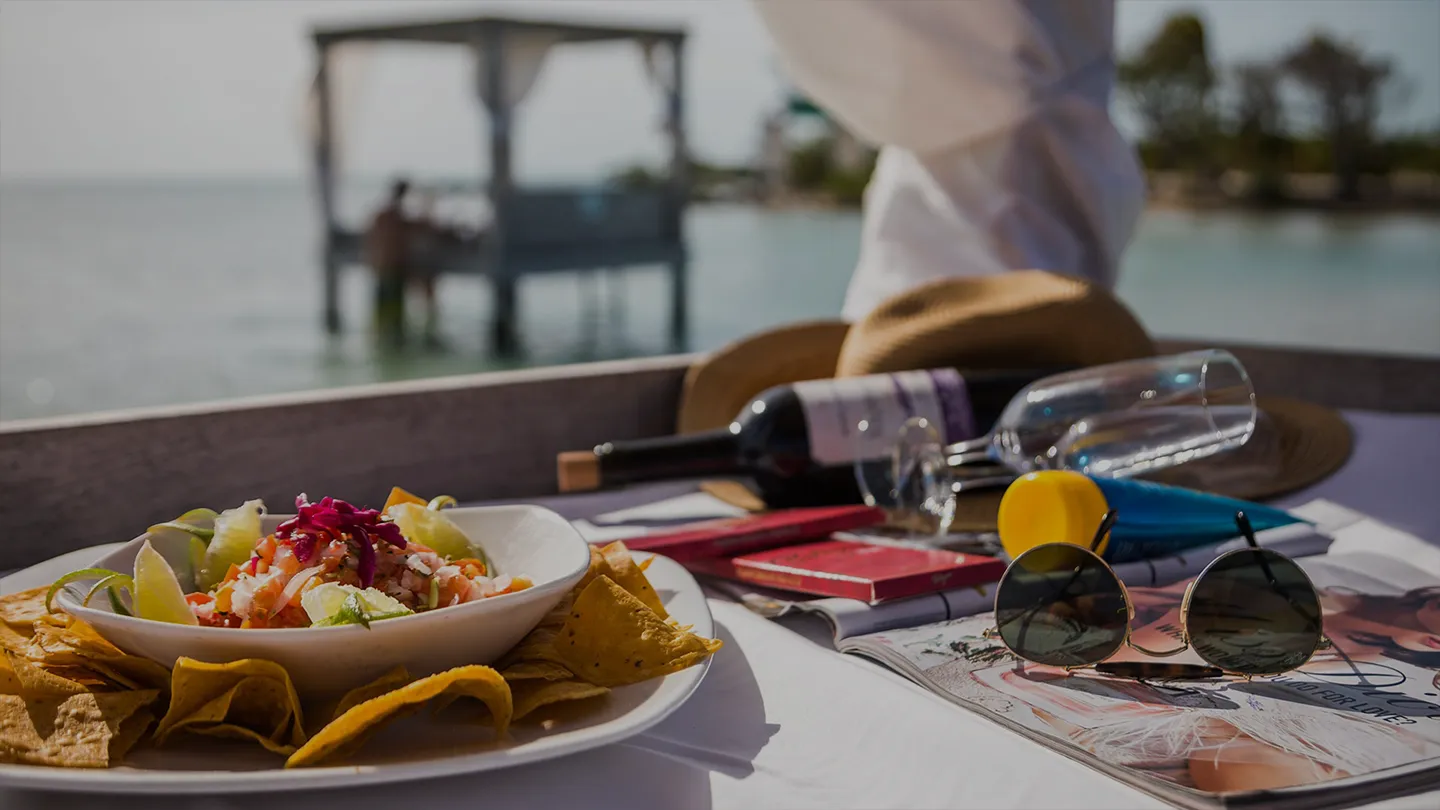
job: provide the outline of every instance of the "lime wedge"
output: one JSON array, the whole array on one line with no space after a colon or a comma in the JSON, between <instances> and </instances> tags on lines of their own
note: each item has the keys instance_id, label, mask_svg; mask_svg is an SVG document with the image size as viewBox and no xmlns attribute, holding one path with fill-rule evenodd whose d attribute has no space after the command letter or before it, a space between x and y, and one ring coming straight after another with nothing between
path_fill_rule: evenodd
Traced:
<instances>
[{"instance_id":1,"label":"lime wedge","mask_svg":"<svg viewBox=\"0 0 1440 810\"><path fill-rule=\"evenodd\" d=\"M383 618L390 618L401 615L406 615L412 612L404 605L392 597L374 588L360 589L356 596L372 620Z\"/></svg>"},{"instance_id":2,"label":"lime wedge","mask_svg":"<svg viewBox=\"0 0 1440 810\"><path fill-rule=\"evenodd\" d=\"M223 511L214 521L214 534L204 554L196 580L197 588L202 591L209 591L219 584L231 565L241 565L248 560L255 546L262 537L261 522L264 506L261 500L249 500L239 507Z\"/></svg>"},{"instance_id":3,"label":"lime wedge","mask_svg":"<svg viewBox=\"0 0 1440 810\"><path fill-rule=\"evenodd\" d=\"M386 513L396 524L407 539L428 547L449 560L480 556L476 545L472 543L463 531L438 510L433 510L419 504L403 503L392 506Z\"/></svg>"},{"instance_id":4,"label":"lime wedge","mask_svg":"<svg viewBox=\"0 0 1440 810\"><path fill-rule=\"evenodd\" d=\"M339 583L331 582L321 584L304 592L301 599L301 605L313 624L328 618L339 612L343 603L350 593L357 592L357 588Z\"/></svg>"},{"instance_id":5,"label":"lime wedge","mask_svg":"<svg viewBox=\"0 0 1440 810\"><path fill-rule=\"evenodd\" d=\"M170 623L194 625L198 624L173 571L162 555L153 548L147 540L136 555L134 573L134 614L140 618Z\"/></svg>"},{"instance_id":6,"label":"lime wedge","mask_svg":"<svg viewBox=\"0 0 1440 810\"><path fill-rule=\"evenodd\" d=\"M199 508L190 510L173 520L151 526L148 530L153 533L168 529L185 532L206 542L210 540L214 533L213 522L217 516L214 510L206 508Z\"/></svg>"},{"instance_id":7,"label":"lime wedge","mask_svg":"<svg viewBox=\"0 0 1440 810\"><path fill-rule=\"evenodd\" d=\"M371 588L363 590L350 585L330 582L322 584L311 589L302 596L301 605L314 626L331 626L343 624L363 624L413 613L401 603L381 591Z\"/></svg>"}]
</instances>

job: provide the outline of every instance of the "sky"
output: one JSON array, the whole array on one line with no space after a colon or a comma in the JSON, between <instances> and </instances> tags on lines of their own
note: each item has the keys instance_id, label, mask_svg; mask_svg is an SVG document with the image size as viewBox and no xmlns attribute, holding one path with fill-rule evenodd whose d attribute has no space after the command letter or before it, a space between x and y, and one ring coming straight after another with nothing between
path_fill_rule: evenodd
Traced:
<instances>
[{"instance_id":1,"label":"sky","mask_svg":"<svg viewBox=\"0 0 1440 810\"><path fill-rule=\"evenodd\" d=\"M761 118L784 98L785 82L751 3L783 0L535 0L527 2L458 2L454 0L0 0L0 179L303 178L309 172L304 100L315 62L308 36L311 25L413 16L452 16L522 9L527 16L564 15L685 24L690 34L687 58L688 132L698 159L742 163L758 153ZM474 100L473 66L458 48L390 45L346 55L337 77L345 172L355 176L473 176L484 170L483 114ZM1440 0L1118 0L1116 35L1122 54L1138 46L1171 13L1190 8L1206 19L1213 60L1222 63L1273 56L1312 30L1326 29L1394 60L1413 89L1407 105L1384 121L1391 128L1440 127ZM523 180L594 176L636 162L658 163L664 153L660 94L647 77L637 48L625 42L566 47L552 52L517 119L516 174Z\"/></svg>"}]
</instances>

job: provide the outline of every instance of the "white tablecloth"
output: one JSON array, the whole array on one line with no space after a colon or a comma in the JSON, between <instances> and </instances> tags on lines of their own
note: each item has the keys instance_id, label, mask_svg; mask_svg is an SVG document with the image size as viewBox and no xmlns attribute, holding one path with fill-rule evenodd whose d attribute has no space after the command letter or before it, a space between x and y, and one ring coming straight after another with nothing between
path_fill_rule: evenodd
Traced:
<instances>
[{"instance_id":1,"label":"white tablecloth","mask_svg":"<svg viewBox=\"0 0 1440 810\"><path fill-rule=\"evenodd\" d=\"M724 646L699 690L686 705L650 732L631 741L559 760L500 772L352 790L223 798L94 797L0 791L0 808L106 807L115 808L253 808L309 810L329 806L349 810L470 807L759 808L779 807L874 808L1099 808L1165 807L1163 803L950 704L876 665L831 651L823 629L815 624L781 625L757 617L735 604L710 600ZM1355 457L1338 476L1294 498L1298 502L1321 496L1385 520L1440 545L1440 477L1433 471L1440 456L1440 418L1352 414L1359 440ZM1375 804L1376 809L1440 807L1440 787L1431 792Z\"/></svg>"}]
</instances>

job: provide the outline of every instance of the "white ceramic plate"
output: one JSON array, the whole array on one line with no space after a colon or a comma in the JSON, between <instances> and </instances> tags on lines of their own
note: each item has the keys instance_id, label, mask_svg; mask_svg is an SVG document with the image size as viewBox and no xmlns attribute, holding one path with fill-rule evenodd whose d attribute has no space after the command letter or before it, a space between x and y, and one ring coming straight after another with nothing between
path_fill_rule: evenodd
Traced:
<instances>
[{"instance_id":1,"label":"white ceramic plate","mask_svg":"<svg viewBox=\"0 0 1440 810\"><path fill-rule=\"evenodd\" d=\"M616 689L581 716L558 722L548 728L522 722L512 728L510 739L494 743L488 730L453 721L435 722L424 712L386 727L358 755L341 765L285 770L282 759L257 747L191 735L165 749L146 748L131 753L124 766L102 770L0 764L0 786L91 793L205 794L286 791L396 782L491 770L556 758L624 740L653 726L679 707L696 689L709 667L709 659L699 665L654 681ZM674 618L703 636L714 637L714 624L700 587L685 569L667 558L657 557L646 573ZM118 547L108 546L62 557L5 578L2 591L9 592L41 585Z\"/></svg>"}]
</instances>

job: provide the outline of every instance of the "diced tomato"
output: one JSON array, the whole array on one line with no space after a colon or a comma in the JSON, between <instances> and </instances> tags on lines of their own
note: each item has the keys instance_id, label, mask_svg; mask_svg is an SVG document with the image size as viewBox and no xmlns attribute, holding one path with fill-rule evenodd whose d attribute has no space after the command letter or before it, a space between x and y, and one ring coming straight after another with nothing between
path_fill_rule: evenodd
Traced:
<instances>
[{"instance_id":1,"label":"diced tomato","mask_svg":"<svg viewBox=\"0 0 1440 810\"><path fill-rule=\"evenodd\" d=\"M527 577L513 577L509 586L499 593L513 593L527 589L534 585Z\"/></svg>"},{"instance_id":2,"label":"diced tomato","mask_svg":"<svg viewBox=\"0 0 1440 810\"><path fill-rule=\"evenodd\" d=\"M308 615L299 606L288 606L268 619L268 626L274 628L306 627L311 624Z\"/></svg>"},{"instance_id":3,"label":"diced tomato","mask_svg":"<svg viewBox=\"0 0 1440 810\"><path fill-rule=\"evenodd\" d=\"M231 582L238 578L241 572L241 568L235 564L231 564L228 569L226 574L221 582Z\"/></svg>"},{"instance_id":4,"label":"diced tomato","mask_svg":"<svg viewBox=\"0 0 1440 810\"><path fill-rule=\"evenodd\" d=\"M459 577L452 577L441 585L439 592L438 606L448 606L459 601L457 597L462 597L469 589L469 580Z\"/></svg>"},{"instance_id":5,"label":"diced tomato","mask_svg":"<svg viewBox=\"0 0 1440 810\"><path fill-rule=\"evenodd\" d=\"M198 606L207 604L215 600L213 597L205 593L192 593L186 595L185 599L189 604Z\"/></svg>"},{"instance_id":6,"label":"diced tomato","mask_svg":"<svg viewBox=\"0 0 1440 810\"><path fill-rule=\"evenodd\" d=\"M304 568L288 547L282 546L277 548L274 558L271 561L272 567L277 568L284 573L287 577L292 576Z\"/></svg>"},{"instance_id":7,"label":"diced tomato","mask_svg":"<svg viewBox=\"0 0 1440 810\"><path fill-rule=\"evenodd\" d=\"M487 575L488 571L483 561L475 558L463 558L453 561L451 564L458 566L467 577L471 577Z\"/></svg>"},{"instance_id":8,"label":"diced tomato","mask_svg":"<svg viewBox=\"0 0 1440 810\"><path fill-rule=\"evenodd\" d=\"M267 564L273 561L276 550L276 542L272 534L263 538L256 546L255 553L261 561Z\"/></svg>"}]
</instances>

